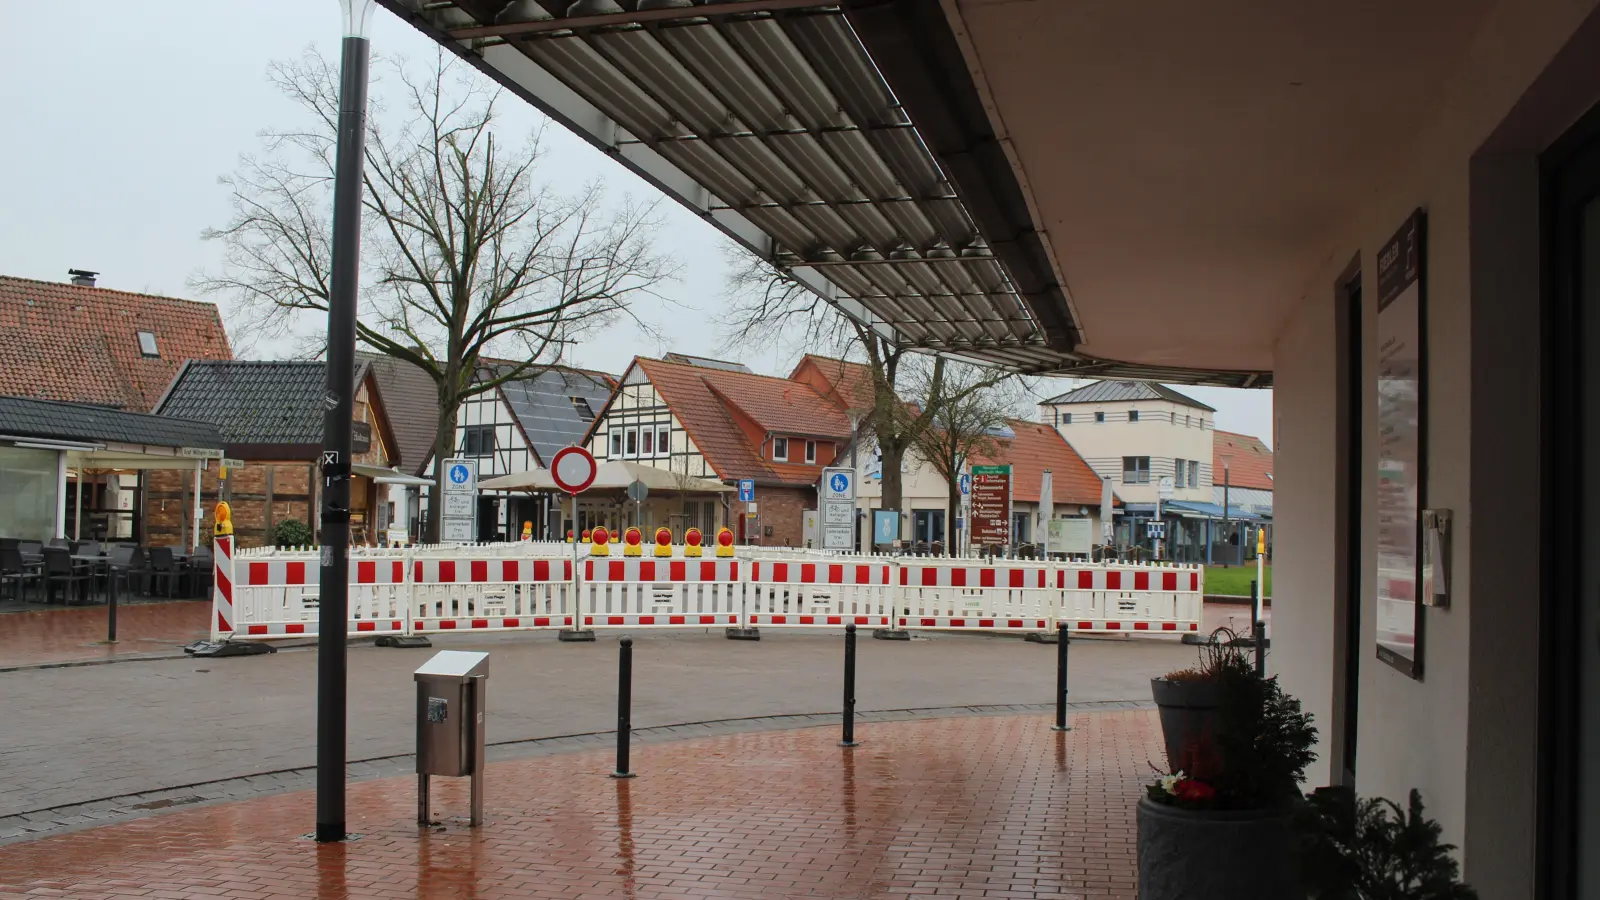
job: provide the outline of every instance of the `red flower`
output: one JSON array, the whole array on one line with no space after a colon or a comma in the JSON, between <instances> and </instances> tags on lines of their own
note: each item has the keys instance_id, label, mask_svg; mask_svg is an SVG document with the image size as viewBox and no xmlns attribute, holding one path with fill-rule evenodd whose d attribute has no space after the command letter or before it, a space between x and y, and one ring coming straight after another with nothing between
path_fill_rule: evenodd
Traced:
<instances>
[{"instance_id":1,"label":"red flower","mask_svg":"<svg viewBox=\"0 0 1600 900\"><path fill-rule=\"evenodd\" d=\"M1215 791L1209 784L1193 779L1185 779L1177 784L1174 789L1175 796L1182 801L1191 802L1201 802L1210 800L1215 797Z\"/></svg>"}]
</instances>

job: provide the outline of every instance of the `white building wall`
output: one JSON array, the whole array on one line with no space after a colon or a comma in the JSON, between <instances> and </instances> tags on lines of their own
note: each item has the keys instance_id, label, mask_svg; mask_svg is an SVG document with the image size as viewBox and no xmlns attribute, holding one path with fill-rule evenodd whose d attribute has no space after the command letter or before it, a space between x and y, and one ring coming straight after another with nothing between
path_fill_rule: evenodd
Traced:
<instances>
[{"instance_id":1,"label":"white building wall","mask_svg":"<svg viewBox=\"0 0 1600 900\"><path fill-rule=\"evenodd\" d=\"M1044 423L1053 424L1099 476L1112 478L1115 489L1124 502L1154 503L1158 497L1160 478L1170 476L1176 478L1173 499L1197 502L1211 502L1214 420L1211 412L1162 400L1143 400L1130 402L1076 403L1041 407ZM1124 484L1124 457L1150 456L1150 480L1144 484ZM1175 460L1199 462L1195 488L1188 487L1187 472L1180 482L1175 475ZM1130 421L1129 412L1137 410L1138 421ZM1104 422L1096 422L1096 414L1103 414Z\"/></svg>"},{"instance_id":2,"label":"white building wall","mask_svg":"<svg viewBox=\"0 0 1600 900\"><path fill-rule=\"evenodd\" d=\"M1418 132L1396 136L1397 157L1361 212L1325 249L1326 265L1309 274L1300 307L1279 337L1275 352L1276 457L1275 461L1276 561L1272 667L1317 716L1325 743L1338 737L1330 732L1335 568L1334 464L1336 444L1334 283L1351 255L1359 251L1363 268L1364 368L1361 614L1357 790L1401 800L1415 786L1443 827L1445 840L1460 844L1467 877L1485 897L1533 897L1536 822L1538 594L1537 515L1517 517L1537 494L1537 337L1539 294L1537 258L1537 154L1572 120L1541 122L1538 117L1576 102L1569 73L1564 97L1550 92L1520 108L1519 129L1546 128L1543 138L1472 161L1595 4L1590 0L1502 0L1483 21L1476 38L1430 109L1417 111ZM1425 613L1423 680L1414 680L1375 659L1375 502L1376 252L1416 206L1426 209L1429 403L1428 506L1454 510L1452 606ZM1512 458L1517 465L1496 464L1494 477L1476 457L1481 447ZM1492 530L1495 539L1474 540L1479 529ZM1533 256L1522 272L1505 272ZM1522 214L1507 226L1507 209Z\"/></svg>"}]
</instances>

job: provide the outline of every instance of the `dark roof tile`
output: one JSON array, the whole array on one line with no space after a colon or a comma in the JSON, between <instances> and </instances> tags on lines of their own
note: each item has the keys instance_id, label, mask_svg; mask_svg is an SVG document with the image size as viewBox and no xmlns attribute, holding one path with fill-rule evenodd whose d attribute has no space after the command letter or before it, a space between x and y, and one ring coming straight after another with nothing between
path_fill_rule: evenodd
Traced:
<instances>
[{"instance_id":1,"label":"dark roof tile","mask_svg":"<svg viewBox=\"0 0 1600 900\"><path fill-rule=\"evenodd\" d=\"M210 423L166 416L129 412L104 407L28 398L0 396L0 433L7 436L86 442L111 442L166 447L189 447L220 449L223 445L218 428Z\"/></svg>"}]
</instances>

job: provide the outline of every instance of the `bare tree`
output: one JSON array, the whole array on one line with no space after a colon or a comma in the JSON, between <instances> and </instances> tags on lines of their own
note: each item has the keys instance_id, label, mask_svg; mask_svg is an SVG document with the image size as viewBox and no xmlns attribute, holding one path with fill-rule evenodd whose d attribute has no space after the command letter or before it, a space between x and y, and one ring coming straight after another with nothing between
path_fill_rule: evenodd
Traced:
<instances>
[{"instance_id":1,"label":"bare tree","mask_svg":"<svg viewBox=\"0 0 1600 900\"><path fill-rule=\"evenodd\" d=\"M362 344L422 369L435 383L439 414L433 453L436 462L454 454L457 413L466 400L524 375L530 368L560 362L574 340L629 313L629 302L655 293L673 269L651 246L657 226L654 204L608 206L597 184L568 196L535 181L534 169L542 157L537 134L509 147L495 134L499 90L442 50L431 68L419 73L393 63L400 109L388 116L380 104L368 122L365 163L363 271L358 334ZM301 128L263 132L264 154L245 157L235 173L220 180L230 191L233 214L227 226L203 234L225 247L223 272L197 277L196 287L236 298L248 329L268 336L293 334L297 317L327 310L331 264L331 205L338 108L338 69L310 50L299 59L270 65L270 81L306 114ZM442 511L438 484L431 486L426 538L437 542Z\"/></svg>"},{"instance_id":2,"label":"bare tree","mask_svg":"<svg viewBox=\"0 0 1600 900\"><path fill-rule=\"evenodd\" d=\"M915 443L915 451L947 484L946 548L954 552L954 519L960 504L959 479L972 460L998 459L1007 445L1002 436L1019 403L1017 387L1006 375L971 365L953 364L936 385L930 379L922 388L926 405L937 410L930 426L921 432Z\"/></svg>"},{"instance_id":3,"label":"bare tree","mask_svg":"<svg viewBox=\"0 0 1600 900\"><path fill-rule=\"evenodd\" d=\"M732 305L725 345L742 349L774 345L781 335L798 336L804 346L863 361L873 376L871 407L857 412L863 415L858 441L875 442L881 457L882 509L901 510L903 501L903 478L906 455L938 419L945 404L962 403L971 394L981 392L1013 376L1009 374L967 365L960 383L947 382L948 361L943 356L929 357L894 342L865 324L842 313L785 272L737 247L730 252L731 275L728 288ZM912 393L917 403L906 403L905 394Z\"/></svg>"}]
</instances>

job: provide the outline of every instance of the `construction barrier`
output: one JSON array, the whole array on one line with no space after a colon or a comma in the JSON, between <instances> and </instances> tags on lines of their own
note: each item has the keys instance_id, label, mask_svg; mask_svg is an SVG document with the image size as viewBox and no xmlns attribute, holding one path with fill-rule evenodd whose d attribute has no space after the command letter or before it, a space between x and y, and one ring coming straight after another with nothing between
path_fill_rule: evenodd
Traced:
<instances>
[{"instance_id":1,"label":"construction barrier","mask_svg":"<svg viewBox=\"0 0 1600 900\"><path fill-rule=\"evenodd\" d=\"M674 556L597 556L571 544L516 543L367 550L351 558L348 633L352 636L413 635L467 631L631 628L793 628L839 626L967 631L1126 633L1199 631L1204 576L1199 567L965 558L813 555L799 550L790 558L684 557L683 546L669 547ZM319 553L312 548L237 550L231 537L217 537L211 639L267 639L317 634Z\"/></svg>"}]
</instances>

